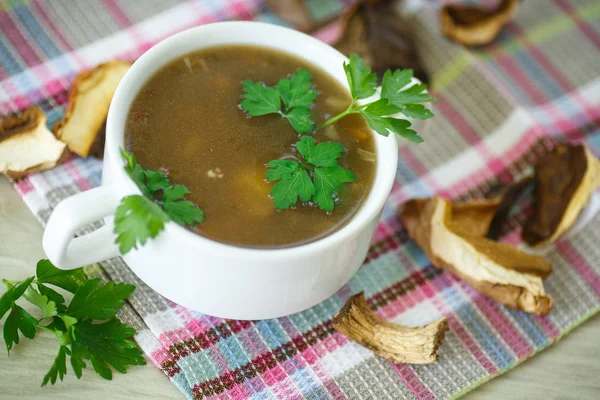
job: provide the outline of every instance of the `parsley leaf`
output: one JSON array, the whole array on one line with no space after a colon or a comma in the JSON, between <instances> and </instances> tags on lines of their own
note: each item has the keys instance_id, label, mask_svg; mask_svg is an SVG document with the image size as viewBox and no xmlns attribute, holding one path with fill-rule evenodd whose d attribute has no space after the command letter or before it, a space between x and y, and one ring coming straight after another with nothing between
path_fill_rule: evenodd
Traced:
<instances>
[{"instance_id":1,"label":"parsley leaf","mask_svg":"<svg viewBox=\"0 0 600 400\"><path fill-rule=\"evenodd\" d=\"M129 365L145 365L145 360L140 349L138 349L133 341L129 340L136 332L134 329L124 324L117 320L113 320L99 324L93 324L87 320L76 323L73 328L72 360L75 359L78 365L77 370L82 371L78 364L83 364L83 359L90 359L96 372L105 379L112 380L112 372L109 366L122 373L126 373L126 367Z\"/></svg>"},{"instance_id":2,"label":"parsley leaf","mask_svg":"<svg viewBox=\"0 0 600 400\"><path fill-rule=\"evenodd\" d=\"M47 297L47 298L55 303L58 312L63 312L66 310L66 306L64 305L65 301L64 297L59 293L53 289L49 287L39 283L37 283L38 290L40 294Z\"/></svg>"},{"instance_id":3,"label":"parsley leaf","mask_svg":"<svg viewBox=\"0 0 600 400\"><path fill-rule=\"evenodd\" d=\"M379 100L370 104L365 109L360 111L360 113L374 131L384 136L388 136L390 131L393 133L403 137L412 142L419 143L423 142L423 140L414 130L410 129L411 123L407 120L395 118L389 115L398 113L399 107L393 104L389 104L387 99L382 99Z\"/></svg>"},{"instance_id":4,"label":"parsley leaf","mask_svg":"<svg viewBox=\"0 0 600 400\"><path fill-rule=\"evenodd\" d=\"M166 188L170 183L169 178L160 172L152 170L144 170L146 180L145 184L151 194L162 189Z\"/></svg>"},{"instance_id":5,"label":"parsley leaf","mask_svg":"<svg viewBox=\"0 0 600 400\"><path fill-rule=\"evenodd\" d=\"M116 210L114 224L115 222L114 231L117 235L116 242L119 246L120 254L125 254L132 249L137 249L138 243L143 246L149 238L154 238L164 229L164 225L169 219L166 213L156 203L144 196L136 195L131 195L123 198Z\"/></svg>"},{"instance_id":6,"label":"parsley leaf","mask_svg":"<svg viewBox=\"0 0 600 400\"><path fill-rule=\"evenodd\" d=\"M87 275L84 273L83 268L79 268L71 270L62 270L57 268L48 260L43 259L38 262L36 268L36 281L39 283L45 283L54 285L73 293L77 291L79 287L85 283L88 279ZM53 295L48 296L47 292L42 294L55 301L52 297ZM43 292L41 288L39 292ZM63 298L60 302L64 302Z\"/></svg>"},{"instance_id":7,"label":"parsley leaf","mask_svg":"<svg viewBox=\"0 0 600 400\"><path fill-rule=\"evenodd\" d=\"M163 194L163 202L173 202L181 199L189 193L189 189L183 185L172 185L165 188Z\"/></svg>"},{"instance_id":8,"label":"parsley leaf","mask_svg":"<svg viewBox=\"0 0 600 400\"><path fill-rule=\"evenodd\" d=\"M142 167L138 164L135 156L133 153L129 153L123 150L120 151L122 155L126 161L125 171L136 184L140 189L145 196L151 196L151 193L146 185L146 175Z\"/></svg>"},{"instance_id":9,"label":"parsley leaf","mask_svg":"<svg viewBox=\"0 0 600 400\"><path fill-rule=\"evenodd\" d=\"M30 286L29 287L23 297L32 304L35 305L42 310L42 318L46 318L51 317L57 315L56 302L49 300L47 296L42 295L37 291Z\"/></svg>"},{"instance_id":10,"label":"parsley leaf","mask_svg":"<svg viewBox=\"0 0 600 400\"><path fill-rule=\"evenodd\" d=\"M311 73L306 69L303 68L292 74L289 79L281 79L276 86L280 96L287 110L295 107L302 106L308 107L312 105L317 95L317 91L313 86Z\"/></svg>"},{"instance_id":11,"label":"parsley leaf","mask_svg":"<svg viewBox=\"0 0 600 400\"><path fill-rule=\"evenodd\" d=\"M251 116L259 116L281 112L281 102L279 92L276 88L266 86L264 83L245 80L242 84L244 91L243 99L241 103L242 108Z\"/></svg>"},{"instance_id":12,"label":"parsley leaf","mask_svg":"<svg viewBox=\"0 0 600 400\"><path fill-rule=\"evenodd\" d=\"M286 209L296 204L299 198L301 202L308 202L316 191L314 185L305 169L301 168L299 162L291 162L295 164L293 167L285 162L289 160L273 160L268 163L269 168L273 168L273 173L268 173L272 170L267 171L267 178L271 181L280 180L275 185L270 193L274 200L275 206L279 209ZM283 167L280 171L279 167Z\"/></svg>"},{"instance_id":13,"label":"parsley leaf","mask_svg":"<svg viewBox=\"0 0 600 400\"><path fill-rule=\"evenodd\" d=\"M350 171L338 165L321 168L316 168L314 171L314 182L316 190L313 199L314 203L318 205L322 209L329 212L333 211L334 207L334 197L336 192L343 183L351 183L356 181L356 176Z\"/></svg>"},{"instance_id":14,"label":"parsley leaf","mask_svg":"<svg viewBox=\"0 0 600 400\"><path fill-rule=\"evenodd\" d=\"M42 386L45 386L49 381L51 384L55 384L57 377L60 377L61 382L66 374L66 355L71 353L66 346L60 346L58 354L55 359L54 363L51 367L48 373L43 378Z\"/></svg>"},{"instance_id":15,"label":"parsley leaf","mask_svg":"<svg viewBox=\"0 0 600 400\"><path fill-rule=\"evenodd\" d=\"M300 106L294 108L286 114L284 116L288 121L291 125L295 131L301 134L310 132L314 130L314 126L315 124L310 115L310 111L308 107Z\"/></svg>"},{"instance_id":16,"label":"parsley leaf","mask_svg":"<svg viewBox=\"0 0 600 400\"><path fill-rule=\"evenodd\" d=\"M202 223L204 220L204 212L193 203L186 200L187 201L165 202L163 206L166 213L174 222L182 226L192 225L198 223Z\"/></svg>"},{"instance_id":17,"label":"parsley leaf","mask_svg":"<svg viewBox=\"0 0 600 400\"><path fill-rule=\"evenodd\" d=\"M100 279L91 279L86 282L75 294L67 309L66 314L77 319L85 318L103 320L115 316L117 309L123 306L124 302L135 289L134 285L119 283L115 284L112 280L99 287Z\"/></svg>"},{"instance_id":18,"label":"parsley leaf","mask_svg":"<svg viewBox=\"0 0 600 400\"><path fill-rule=\"evenodd\" d=\"M33 339L35 335L35 329L38 324L38 320L32 316L20 306L13 304L11 313L8 316L4 325L3 336L9 353L12 348L13 344L19 344L19 337L18 330L27 338Z\"/></svg>"},{"instance_id":19,"label":"parsley leaf","mask_svg":"<svg viewBox=\"0 0 600 400\"><path fill-rule=\"evenodd\" d=\"M8 288L7 292L3 294L0 298L0 318L2 318L6 313L14 304L25 292L35 277L31 277L13 286Z\"/></svg>"},{"instance_id":20,"label":"parsley leaf","mask_svg":"<svg viewBox=\"0 0 600 400\"><path fill-rule=\"evenodd\" d=\"M189 189L183 185L172 185L168 177L158 171L141 169L133 154L122 151L126 164L125 169L145 196L134 195L123 198L115 214L115 222L114 231L117 235L116 242L119 246L121 254L125 254L132 249L137 248L138 244L144 245L149 238L155 238L164 228L164 224L171 220L183 226L192 225L203 222L204 218L204 212L190 201L182 200L185 195L189 193ZM162 193L162 198L156 195Z\"/></svg>"},{"instance_id":21,"label":"parsley leaf","mask_svg":"<svg viewBox=\"0 0 600 400\"><path fill-rule=\"evenodd\" d=\"M310 107L317 95L317 91L313 87L311 73L305 69L300 69L288 78L280 80L274 87L268 87L263 83L246 80L241 83L244 91L241 106L250 116L258 116L270 114L279 114L288 121L294 130L300 134L310 132L314 130L315 124L310 115Z\"/></svg>"},{"instance_id":22,"label":"parsley leaf","mask_svg":"<svg viewBox=\"0 0 600 400\"><path fill-rule=\"evenodd\" d=\"M163 197L163 206L166 213L173 221L182 226L191 225L198 223L202 223L204 219L204 215L203 211L190 201L182 200L184 196L189 193L189 189L181 184L165 187Z\"/></svg>"},{"instance_id":23,"label":"parsley leaf","mask_svg":"<svg viewBox=\"0 0 600 400\"><path fill-rule=\"evenodd\" d=\"M338 165L337 159L340 157L344 150L344 146L336 142L323 142L316 145L314 139L307 136L303 136L300 141L296 143L296 147L306 161L316 166L333 166Z\"/></svg>"},{"instance_id":24,"label":"parsley leaf","mask_svg":"<svg viewBox=\"0 0 600 400\"><path fill-rule=\"evenodd\" d=\"M304 203L311 200L323 210L330 211L334 210L334 198L337 192L344 183L356 181L356 176L350 171L345 169L338 164L338 159L345 149L341 144L333 142L316 144L314 138L307 136L302 136L295 146L304 160L272 160L267 164L269 168L266 173L267 179L272 182L277 181L270 193L276 207L281 210L294 206L299 200Z\"/></svg>"},{"instance_id":25,"label":"parsley leaf","mask_svg":"<svg viewBox=\"0 0 600 400\"><path fill-rule=\"evenodd\" d=\"M376 92L377 80L376 74L372 72L371 68L365 64L359 56L352 53L349 59L349 63L344 62L343 66L350 88L353 99L358 100L370 97Z\"/></svg>"}]
</instances>

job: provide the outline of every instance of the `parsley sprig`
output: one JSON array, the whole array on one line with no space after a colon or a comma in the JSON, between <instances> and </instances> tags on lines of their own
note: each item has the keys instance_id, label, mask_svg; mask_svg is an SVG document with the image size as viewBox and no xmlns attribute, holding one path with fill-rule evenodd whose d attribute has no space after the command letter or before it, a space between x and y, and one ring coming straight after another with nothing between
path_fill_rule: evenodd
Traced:
<instances>
[{"instance_id":1,"label":"parsley sprig","mask_svg":"<svg viewBox=\"0 0 600 400\"><path fill-rule=\"evenodd\" d=\"M58 378L62 381L67 372L66 360L68 355L75 375L80 378L88 360L99 375L108 380L112 379L112 368L124 374L128 365L145 365L145 359L131 338L137 331L115 318L116 312L135 289L133 285L110 281L102 285L99 279L89 279L82 268L66 271L58 269L49 260L39 260L36 269L36 275L19 282L3 281L9 290L0 298L0 319L8 313L4 326L4 338L9 354L14 344L18 344L21 335L34 340L37 328L53 333L58 339L58 353L50 369L43 379L42 386L48 383L54 384ZM40 309L39 317L34 317L15 302L22 298ZM64 297L51 286L61 288L74 294L72 299L68 305Z\"/></svg>"},{"instance_id":2,"label":"parsley sprig","mask_svg":"<svg viewBox=\"0 0 600 400\"><path fill-rule=\"evenodd\" d=\"M266 173L267 179L272 182L277 181L270 194L273 198L275 206L280 210L289 208L297 204L298 200L304 203L311 201L322 209L329 212L333 211L337 193L344 183L355 182L356 176L349 170L344 168L338 164L338 160L344 150L343 144L333 142L324 142L316 144L314 138L307 136L302 136L295 146L302 158L295 160L272 160L267 164L269 168Z\"/></svg>"},{"instance_id":3,"label":"parsley sprig","mask_svg":"<svg viewBox=\"0 0 600 400\"><path fill-rule=\"evenodd\" d=\"M313 75L306 69L300 69L287 78L281 80L273 87L268 87L264 83L247 80L242 82L244 92L241 107L251 116L260 116L270 114L278 114L285 118L297 132L301 134L310 132L314 130L315 124L310 114L310 108L318 94L311 80Z\"/></svg>"},{"instance_id":4,"label":"parsley sprig","mask_svg":"<svg viewBox=\"0 0 600 400\"><path fill-rule=\"evenodd\" d=\"M165 223L171 220L182 226L192 226L198 223L202 223L204 219L204 212L190 201L183 199L190 191L185 185L172 184L167 176L158 171L144 169L138 164L134 154L122 150L122 155L126 162L125 171L142 191L143 195L132 195L124 197L116 210L114 232L117 236L116 240L121 254L125 254L139 245L144 245L148 240L156 237L164 228Z\"/></svg>"},{"instance_id":5,"label":"parsley sprig","mask_svg":"<svg viewBox=\"0 0 600 400\"><path fill-rule=\"evenodd\" d=\"M374 131L384 136L388 136L390 132L399 135L412 142L419 143L424 140L411 128L411 123L405 119L396 117L400 113L410 118L425 119L433 118L433 113L422 104L438 101L429 95L425 84L410 85L413 75L412 69L386 71L383 77L381 88L381 95L379 100L357 105L359 101L373 96L377 90L377 76L362 60L358 55L352 53L348 63L344 62L343 66L351 91L352 101L347 109L325 121L316 129L321 129L351 114L360 114ZM281 81L274 87L267 87L262 82L242 81L244 92L241 106L251 117L275 113L280 114L288 120L297 133L302 134L313 131L316 127L309 112L317 93L311 81L311 73L305 69L301 69L289 78Z\"/></svg>"},{"instance_id":6,"label":"parsley sprig","mask_svg":"<svg viewBox=\"0 0 600 400\"><path fill-rule=\"evenodd\" d=\"M390 131L412 142L420 143L424 140L412 129L410 121L394 116L400 112L408 117L426 120L434 116L432 112L422 104L437 101L427 93L425 84L417 84L409 86L414 72L410 69L392 71L388 69L383 76L380 99L366 104L357 105L357 101L369 98L375 94L377 89L377 76L362 60L358 55L352 53L348 63L344 62L343 66L350 88L353 100L346 110L324 122L319 129L329 125L350 114L360 114L374 131L384 136L388 136Z\"/></svg>"}]
</instances>

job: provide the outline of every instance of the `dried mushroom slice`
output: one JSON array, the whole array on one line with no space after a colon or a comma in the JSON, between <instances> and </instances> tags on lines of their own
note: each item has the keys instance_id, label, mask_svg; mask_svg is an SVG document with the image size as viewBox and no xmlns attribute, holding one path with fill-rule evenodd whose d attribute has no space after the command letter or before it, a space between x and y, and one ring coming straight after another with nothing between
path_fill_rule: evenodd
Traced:
<instances>
[{"instance_id":1,"label":"dried mushroom slice","mask_svg":"<svg viewBox=\"0 0 600 400\"><path fill-rule=\"evenodd\" d=\"M512 208L519 200L533 182L533 176L525 176L516 182L507 186L499 186L501 201L497 208L488 230L486 237L492 240L498 240L503 233L505 223Z\"/></svg>"},{"instance_id":2,"label":"dried mushroom slice","mask_svg":"<svg viewBox=\"0 0 600 400\"><path fill-rule=\"evenodd\" d=\"M93 69L77 75L72 85L65 117L54 126L54 132L58 138L65 142L72 151L83 157L87 157L91 153L97 154L100 150L93 146L98 142L97 136L103 134L103 127L107 116L110 103L119 83L131 64L120 60L114 60L100 65Z\"/></svg>"},{"instance_id":3,"label":"dried mushroom slice","mask_svg":"<svg viewBox=\"0 0 600 400\"><path fill-rule=\"evenodd\" d=\"M58 140L46 126L46 116L40 108L34 105L19 114L12 114L0 119L0 171L13 179L18 180L30 173L46 170L55 167L68 153L65 143Z\"/></svg>"},{"instance_id":4,"label":"dried mushroom slice","mask_svg":"<svg viewBox=\"0 0 600 400\"><path fill-rule=\"evenodd\" d=\"M502 0L500 4L495 10L491 10L477 6L457 4L448 4L442 7L440 11L440 18L444 35L450 39L460 43L466 46L475 46L488 44L496 38L502 29L510 20L518 7L518 0Z\"/></svg>"},{"instance_id":5,"label":"dried mushroom slice","mask_svg":"<svg viewBox=\"0 0 600 400\"><path fill-rule=\"evenodd\" d=\"M535 168L535 211L531 218L525 223L522 233L523 240L533 246L539 246L554 242L558 237L571 227L593 193L600 184L600 161L591 154L589 150L582 145L573 145L561 144L540 159Z\"/></svg>"},{"instance_id":6,"label":"dried mushroom slice","mask_svg":"<svg viewBox=\"0 0 600 400\"><path fill-rule=\"evenodd\" d=\"M485 236L496 213L499 205L502 199L501 196L489 199L478 199L458 204L452 204L453 219L453 223L461 226L474 236Z\"/></svg>"},{"instance_id":7,"label":"dried mushroom slice","mask_svg":"<svg viewBox=\"0 0 600 400\"><path fill-rule=\"evenodd\" d=\"M453 222L451 202L441 198L433 198L426 201L420 200L412 200L405 204L400 214L400 220L405 226L410 236L425 252L434 266L451 271L477 290L489 297L507 306L539 315L546 315L552 307L552 300L545 292L541 276L547 276L551 271L551 266L540 256L528 254L508 244L500 243L472 234Z\"/></svg>"},{"instance_id":8,"label":"dried mushroom slice","mask_svg":"<svg viewBox=\"0 0 600 400\"><path fill-rule=\"evenodd\" d=\"M437 361L440 347L443 342L448 325L445 317L423 327L413 328L397 325L384 320L375 314L369 307L362 291L350 298L334 317L332 323L333 327L351 340L367 348L377 355L398 363L423 364L429 364Z\"/></svg>"},{"instance_id":9,"label":"dried mushroom slice","mask_svg":"<svg viewBox=\"0 0 600 400\"><path fill-rule=\"evenodd\" d=\"M421 64L406 24L396 10L396 2L388 0L360 0L341 17L343 33L334 46L338 50L348 56L353 53L357 54L381 77L386 69L410 68L414 70L414 75L423 82L429 81L427 75Z\"/></svg>"}]
</instances>

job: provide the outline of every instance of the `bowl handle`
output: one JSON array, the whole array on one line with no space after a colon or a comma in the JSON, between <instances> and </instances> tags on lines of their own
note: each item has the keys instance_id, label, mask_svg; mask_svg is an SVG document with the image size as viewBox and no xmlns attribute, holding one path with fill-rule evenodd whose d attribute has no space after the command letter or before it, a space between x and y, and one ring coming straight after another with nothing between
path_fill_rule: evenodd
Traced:
<instances>
[{"instance_id":1,"label":"bowl handle","mask_svg":"<svg viewBox=\"0 0 600 400\"><path fill-rule=\"evenodd\" d=\"M118 246L114 243L113 224L112 219L100 228L90 233L74 239L75 231L87 224L108 216L113 215L121 199L114 194L114 188L109 185L103 185L96 188L82 192L67 198L58 204L51 214L45 229L42 242L44 250L49 260L57 267L63 269L72 269L106 260L119 255Z\"/></svg>"}]
</instances>

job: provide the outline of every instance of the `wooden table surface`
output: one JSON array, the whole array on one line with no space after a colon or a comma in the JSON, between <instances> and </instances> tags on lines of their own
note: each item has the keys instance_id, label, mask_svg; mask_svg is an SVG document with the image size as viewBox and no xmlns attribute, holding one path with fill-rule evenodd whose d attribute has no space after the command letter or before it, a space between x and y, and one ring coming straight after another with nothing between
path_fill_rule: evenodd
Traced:
<instances>
[{"instance_id":1,"label":"wooden table surface","mask_svg":"<svg viewBox=\"0 0 600 400\"><path fill-rule=\"evenodd\" d=\"M64 382L52 386L40 387L41 381L54 359L58 348L56 338L48 332L38 331L34 341L25 338L14 347L9 358L4 351L0 351L0 399L24 398L31 399L124 399L140 398L147 399L183 399L182 395L156 367L150 363L143 367L131 367L125 376L115 371L112 382L103 380L91 369L86 370L81 380L77 381L68 364L68 372ZM473 399L600 399L600 316L595 316L555 345L532 358L513 370L479 387L464 398ZM36 261L45 257L41 246L42 228L4 177L0 179L0 278L19 280L34 274ZM4 292L4 285L0 285L0 294Z\"/></svg>"}]
</instances>

